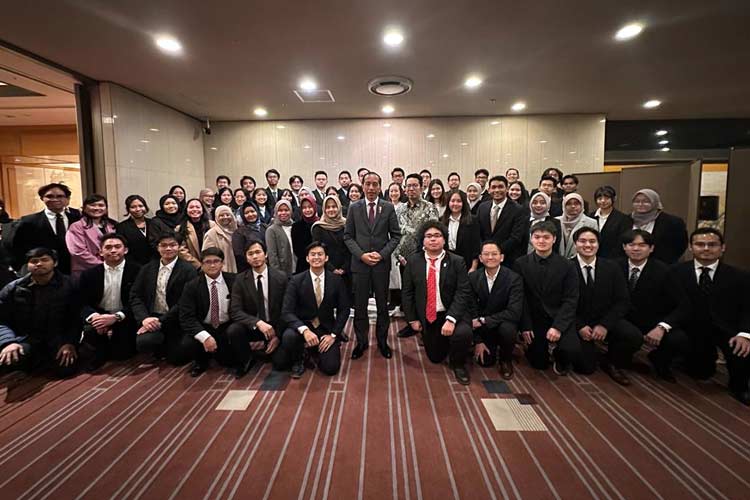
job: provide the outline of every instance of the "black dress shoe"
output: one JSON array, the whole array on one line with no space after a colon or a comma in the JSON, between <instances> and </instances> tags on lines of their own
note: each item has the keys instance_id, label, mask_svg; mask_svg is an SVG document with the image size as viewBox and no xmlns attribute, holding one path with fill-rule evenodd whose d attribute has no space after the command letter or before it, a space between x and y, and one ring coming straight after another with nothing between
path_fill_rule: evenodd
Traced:
<instances>
[{"instance_id":1,"label":"black dress shoe","mask_svg":"<svg viewBox=\"0 0 750 500\"><path fill-rule=\"evenodd\" d=\"M385 343L381 345L379 343L378 347L381 354L384 358L388 359L392 358L392 352L390 348L387 343Z\"/></svg>"},{"instance_id":2,"label":"black dress shoe","mask_svg":"<svg viewBox=\"0 0 750 500\"><path fill-rule=\"evenodd\" d=\"M499 371L501 375L504 380L511 380L514 375L514 369L512 361L500 361L499 367Z\"/></svg>"},{"instance_id":3,"label":"black dress shoe","mask_svg":"<svg viewBox=\"0 0 750 500\"><path fill-rule=\"evenodd\" d=\"M468 373L465 368L461 367L457 367L453 369L455 377L458 383L462 385L470 385L470 377Z\"/></svg>"},{"instance_id":4,"label":"black dress shoe","mask_svg":"<svg viewBox=\"0 0 750 500\"><path fill-rule=\"evenodd\" d=\"M355 360L360 358L364 355L365 351L369 348L365 344L365 346L359 344L354 347L354 348L352 352L351 359Z\"/></svg>"},{"instance_id":5,"label":"black dress shoe","mask_svg":"<svg viewBox=\"0 0 750 500\"><path fill-rule=\"evenodd\" d=\"M655 354L656 351L651 351L647 356L649 360L652 364L657 377L667 382L672 383L676 383L677 381L669 365L661 362L660 363Z\"/></svg>"},{"instance_id":6,"label":"black dress shoe","mask_svg":"<svg viewBox=\"0 0 750 500\"><path fill-rule=\"evenodd\" d=\"M240 363L235 370L235 376L236 380L241 378L248 373L255 363L255 359L251 356L245 363Z\"/></svg>"},{"instance_id":7,"label":"black dress shoe","mask_svg":"<svg viewBox=\"0 0 750 500\"><path fill-rule=\"evenodd\" d=\"M190 376L193 377L197 377L207 370L207 364L194 361L191 367L190 372Z\"/></svg>"},{"instance_id":8,"label":"black dress shoe","mask_svg":"<svg viewBox=\"0 0 750 500\"><path fill-rule=\"evenodd\" d=\"M293 379L297 379L301 378L305 371L305 367L304 362L300 361L295 363L292 367L291 372L291 378Z\"/></svg>"},{"instance_id":9,"label":"black dress shoe","mask_svg":"<svg viewBox=\"0 0 750 500\"><path fill-rule=\"evenodd\" d=\"M629 378L626 373L613 365L609 363L603 363L601 367L603 371L609 375L615 382L623 386L628 386L632 384Z\"/></svg>"},{"instance_id":10,"label":"black dress shoe","mask_svg":"<svg viewBox=\"0 0 750 500\"><path fill-rule=\"evenodd\" d=\"M350 339L348 335L347 334L342 332L342 333L339 334L338 337L343 343L349 342Z\"/></svg>"},{"instance_id":11,"label":"black dress shoe","mask_svg":"<svg viewBox=\"0 0 750 500\"><path fill-rule=\"evenodd\" d=\"M750 390L745 390L747 391L731 391L733 397L743 404L747 406L750 406Z\"/></svg>"},{"instance_id":12,"label":"black dress shoe","mask_svg":"<svg viewBox=\"0 0 750 500\"><path fill-rule=\"evenodd\" d=\"M417 333L408 323L404 328L400 329L397 335L400 338L408 338L413 336Z\"/></svg>"}]
</instances>

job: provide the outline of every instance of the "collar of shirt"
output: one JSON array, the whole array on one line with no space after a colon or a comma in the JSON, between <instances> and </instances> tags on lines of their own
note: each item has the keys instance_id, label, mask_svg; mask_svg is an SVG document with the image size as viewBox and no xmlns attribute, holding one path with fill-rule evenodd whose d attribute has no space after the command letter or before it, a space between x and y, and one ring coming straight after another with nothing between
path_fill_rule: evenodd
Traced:
<instances>
[{"instance_id":1,"label":"collar of shirt","mask_svg":"<svg viewBox=\"0 0 750 500\"><path fill-rule=\"evenodd\" d=\"M496 280L499 275L500 271L500 270L499 266L494 274L495 275L490 276L490 274L485 270L485 276L488 281L493 282Z\"/></svg>"},{"instance_id":2,"label":"collar of shirt","mask_svg":"<svg viewBox=\"0 0 750 500\"><path fill-rule=\"evenodd\" d=\"M308 270L311 277L311 279L314 285L316 278L320 278L321 286L324 286L325 278L325 271L323 272L319 275L315 274L312 270Z\"/></svg>"},{"instance_id":3,"label":"collar of shirt","mask_svg":"<svg viewBox=\"0 0 750 500\"><path fill-rule=\"evenodd\" d=\"M502 211L507 202L508 198L506 197L499 203L497 203L494 199L492 203L492 208L499 207L500 211Z\"/></svg>"},{"instance_id":4,"label":"collar of shirt","mask_svg":"<svg viewBox=\"0 0 750 500\"><path fill-rule=\"evenodd\" d=\"M713 263L709 265L705 266L701 264L696 260L694 260L694 267L695 271L699 274L703 271L702 270L701 268L706 267L708 267L712 276L715 272L718 266L719 262L719 260L717 260Z\"/></svg>"},{"instance_id":5,"label":"collar of shirt","mask_svg":"<svg viewBox=\"0 0 750 500\"><path fill-rule=\"evenodd\" d=\"M215 280L217 285L217 286L223 284L224 282L223 273L220 273L217 278L210 278L208 275L204 275L205 278L208 286L212 286L211 285Z\"/></svg>"},{"instance_id":6,"label":"collar of shirt","mask_svg":"<svg viewBox=\"0 0 750 500\"><path fill-rule=\"evenodd\" d=\"M125 259L123 259L123 261L119 264L117 266L113 267L110 266L105 263L104 265L106 270L114 271L116 272L120 272L124 270L125 264Z\"/></svg>"},{"instance_id":7,"label":"collar of shirt","mask_svg":"<svg viewBox=\"0 0 750 500\"><path fill-rule=\"evenodd\" d=\"M253 278L257 283L258 276L262 276L266 283L268 283L268 267L267 264L263 272L259 274L254 269L253 272Z\"/></svg>"},{"instance_id":8,"label":"collar of shirt","mask_svg":"<svg viewBox=\"0 0 750 500\"><path fill-rule=\"evenodd\" d=\"M640 271L638 272L641 273L645 267L648 261L648 259L645 261L640 265L636 265L634 264L628 258L628 263L629 273L632 273L633 269L636 268Z\"/></svg>"},{"instance_id":9,"label":"collar of shirt","mask_svg":"<svg viewBox=\"0 0 750 500\"><path fill-rule=\"evenodd\" d=\"M585 270L586 266L591 266L592 270L596 270L596 256L594 259L591 263L587 263L582 259L580 255L576 255L579 265L582 271L585 273Z\"/></svg>"},{"instance_id":10,"label":"collar of shirt","mask_svg":"<svg viewBox=\"0 0 750 500\"><path fill-rule=\"evenodd\" d=\"M439 267L446 254L446 250L443 250L438 256L436 259L435 264L436 267ZM431 260L431 256L430 258L426 252L424 254L427 263L429 264Z\"/></svg>"},{"instance_id":11,"label":"collar of shirt","mask_svg":"<svg viewBox=\"0 0 750 500\"><path fill-rule=\"evenodd\" d=\"M610 216L612 212L611 212L607 214L602 214L600 208L598 208L595 213L595 216L601 219L605 219L609 217Z\"/></svg>"},{"instance_id":12,"label":"collar of shirt","mask_svg":"<svg viewBox=\"0 0 750 500\"><path fill-rule=\"evenodd\" d=\"M449 222L454 222L459 223L460 221L460 215L459 217L455 217L452 215L450 215L449 218Z\"/></svg>"},{"instance_id":13,"label":"collar of shirt","mask_svg":"<svg viewBox=\"0 0 750 500\"><path fill-rule=\"evenodd\" d=\"M165 267L170 269L170 272L173 271L175 265L179 257L175 257L171 263L164 265L161 261L160 259L159 264L160 262L159 270L160 270Z\"/></svg>"},{"instance_id":14,"label":"collar of shirt","mask_svg":"<svg viewBox=\"0 0 750 500\"><path fill-rule=\"evenodd\" d=\"M46 208L45 207L44 212L46 216L49 220L54 222L56 219L57 215L58 214L54 212ZM68 215L65 211L60 212L60 213L63 217L63 219L67 219Z\"/></svg>"}]
</instances>

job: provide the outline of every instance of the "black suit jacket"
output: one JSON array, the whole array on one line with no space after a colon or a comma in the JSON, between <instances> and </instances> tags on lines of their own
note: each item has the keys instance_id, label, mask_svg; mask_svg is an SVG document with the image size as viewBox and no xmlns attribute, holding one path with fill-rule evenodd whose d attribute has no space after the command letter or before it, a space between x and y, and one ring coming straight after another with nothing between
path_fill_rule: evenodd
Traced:
<instances>
[{"instance_id":1,"label":"black suit jacket","mask_svg":"<svg viewBox=\"0 0 750 500\"><path fill-rule=\"evenodd\" d=\"M470 321L471 309L471 288L463 258L447 251L442 261L438 285L440 292L440 297L445 309L446 316L451 316L458 321ZM403 273L402 298L402 304L407 322L418 320L423 324L427 324L426 315L427 293L427 277L426 262L424 253L420 252L409 257Z\"/></svg>"},{"instance_id":2,"label":"black suit jacket","mask_svg":"<svg viewBox=\"0 0 750 500\"><path fill-rule=\"evenodd\" d=\"M232 288L231 295L231 317L233 321L243 324L246 328L254 329L259 319L258 312L262 306L258 295L256 282L254 278L252 268L238 275ZM283 301L288 281L288 274L268 266L268 290L264 290L269 302L269 317L267 322L272 325L278 335L282 334L284 325L281 315Z\"/></svg>"},{"instance_id":3,"label":"black suit jacket","mask_svg":"<svg viewBox=\"0 0 750 500\"><path fill-rule=\"evenodd\" d=\"M669 267L658 259L649 258L640 274L634 289L629 291L630 301L630 308L625 318L644 332L648 332L666 317L675 307L673 296L669 289L667 278ZM630 277L629 263L627 258L619 260L620 271L627 283Z\"/></svg>"},{"instance_id":4,"label":"black suit jacket","mask_svg":"<svg viewBox=\"0 0 750 500\"><path fill-rule=\"evenodd\" d=\"M613 209L606 221L604 228L600 231L598 256L613 259L623 258L625 256L621 239L623 234L633 227L633 221L629 216L615 209ZM591 217L598 221L598 217L592 214Z\"/></svg>"},{"instance_id":5,"label":"black suit jacket","mask_svg":"<svg viewBox=\"0 0 750 500\"><path fill-rule=\"evenodd\" d=\"M467 224L460 223L457 234L456 249L452 252L463 258L467 269L471 268L473 260L478 258L480 252L481 240L478 222L472 217L471 223Z\"/></svg>"},{"instance_id":6,"label":"black suit jacket","mask_svg":"<svg viewBox=\"0 0 750 500\"><path fill-rule=\"evenodd\" d=\"M344 328L349 317L350 302L347 290L341 277L326 270L324 274L324 282L323 299L319 307L317 304L314 291L314 284L309 270L294 275L289 281L284 297L282 311L282 319L289 328L297 329L302 326L306 326L312 330L316 330L325 334L332 333L340 335ZM319 328L313 328L312 320L317 317L320 322Z\"/></svg>"},{"instance_id":7,"label":"black suit jacket","mask_svg":"<svg viewBox=\"0 0 750 500\"><path fill-rule=\"evenodd\" d=\"M684 221L679 217L663 212L662 212L655 221L652 233L654 240L654 250L651 257L659 259L668 264L673 264L677 262L687 249L688 243L687 229Z\"/></svg>"},{"instance_id":8,"label":"black suit jacket","mask_svg":"<svg viewBox=\"0 0 750 500\"><path fill-rule=\"evenodd\" d=\"M558 254L552 253L546 260L545 264L540 263L540 258L533 252L516 260L514 269L523 278L525 300L522 321L522 330L530 330L553 327L563 334L574 331L579 292L578 274L571 262Z\"/></svg>"},{"instance_id":9,"label":"black suit jacket","mask_svg":"<svg viewBox=\"0 0 750 500\"><path fill-rule=\"evenodd\" d=\"M21 218L14 238L15 260L16 270L25 265L25 253L36 247L45 247L58 251L58 269L65 274L70 274L70 255L64 237L59 239L54 232L43 210L36 213L27 215ZM71 209L67 213L69 226L81 219L79 210Z\"/></svg>"},{"instance_id":10,"label":"black suit jacket","mask_svg":"<svg viewBox=\"0 0 750 500\"><path fill-rule=\"evenodd\" d=\"M469 274L468 278L472 291L472 298L471 318L484 317L486 329L494 329L503 323L509 323L517 327L521 320L523 309L524 295L522 278L515 272L506 267L501 266L496 277L492 290L488 289L487 281L484 269L479 269ZM477 334L483 329L475 330L475 341L482 342L481 335Z\"/></svg>"},{"instance_id":11,"label":"black suit jacket","mask_svg":"<svg viewBox=\"0 0 750 500\"><path fill-rule=\"evenodd\" d=\"M346 189L340 187L337 191L338 191L338 196L340 201L342 205L342 207L348 207L350 203L350 200L348 194L348 190L344 190Z\"/></svg>"},{"instance_id":12,"label":"black suit jacket","mask_svg":"<svg viewBox=\"0 0 750 500\"><path fill-rule=\"evenodd\" d=\"M146 236L139 230L132 218L129 217L116 225L116 231L126 237L128 244L128 253L126 257L128 261L134 262L141 266L146 264L159 256L156 250L156 240L160 231L153 223L151 219L146 218Z\"/></svg>"},{"instance_id":13,"label":"black suit jacket","mask_svg":"<svg viewBox=\"0 0 750 500\"><path fill-rule=\"evenodd\" d=\"M137 324L141 324L144 319L153 315L154 305L156 294L156 285L160 263L160 259L155 259L141 268L131 289L130 298L130 306ZM168 311L163 317L161 322L177 322L179 313L178 303L185 285L196 277L196 271L192 265L178 257L168 281L166 291L166 300L168 307Z\"/></svg>"},{"instance_id":14,"label":"black suit jacket","mask_svg":"<svg viewBox=\"0 0 750 500\"><path fill-rule=\"evenodd\" d=\"M186 284L179 302L179 314L180 324L184 334L190 337L194 336L205 329L203 321L209 312L210 306L210 297L205 275L201 272L198 276ZM222 272L222 275L229 291L227 298L231 300L231 292L236 276L234 273Z\"/></svg>"},{"instance_id":15,"label":"black suit jacket","mask_svg":"<svg viewBox=\"0 0 750 500\"><path fill-rule=\"evenodd\" d=\"M602 258L597 258L594 270L594 284L592 292L588 290L582 270L576 256L570 260L578 272L579 288L579 299L576 314L576 329L579 330L585 326L593 327L599 324L610 330L626 315L630 308L627 284L618 266L615 262Z\"/></svg>"},{"instance_id":16,"label":"black suit jacket","mask_svg":"<svg viewBox=\"0 0 750 500\"><path fill-rule=\"evenodd\" d=\"M663 320L671 326L678 326L689 331L705 334L707 329L718 330L726 339L740 332L750 333L750 275L744 271L724 263L720 263L714 275L712 289L707 299L700 291L694 268L693 260L671 267L668 276L669 287L675 292L679 305Z\"/></svg>"},{"instance_id":17,"label":"black suit jacket","mask_svg":"<svg viewBox=\"0 0 750 500\"><path fill-rule=\"evenodd\" d=\"M105 265L100 264L83 272L80 277L78 287L82 304L81 313L81 319L85 321L87 317L94 313L105 313L99 306L99 304L103 298ZM141 267L138 263L126 260L120 288L120 294L122 306L122 310L127 320L134 320L130 305L130 292Z\"/></svg>"},{"instance_id":18,"label":"black suit jacket","mask_svg":"<svg viewBox=\"0 0 750 500\"><path fill-rule=\"evenodd\" d=\"M394 207L390 202L378 199L375 206L376 214L374 225L369 224L367 199L362 199L350 205L348 210L344 235L344 241L352 255L351 268L353 273L359 272L364 273L371 271L386 273L390 271L391 263L390 257L400 241L401 233ZM362 254L377 251L383 258L374 266L370 266L361 261Z\"/></svg>"},{"instance_id":19,"label":"black suit jacket","mask_svg":"<svg viewBox=\"0 0 750 500\"><path fill-rule=\"evenodd\" d=\"M505 257L503 262L506 266L511 267L515 259L526 252L526 248L522 248L529 226L525 211L514 201L508 199L497 221L494 232L491 229L491 212L494 201L483 202L478 211L478 217L480 228L481 241L492 240L498 242Z\"/></svg>"}]
</instances>

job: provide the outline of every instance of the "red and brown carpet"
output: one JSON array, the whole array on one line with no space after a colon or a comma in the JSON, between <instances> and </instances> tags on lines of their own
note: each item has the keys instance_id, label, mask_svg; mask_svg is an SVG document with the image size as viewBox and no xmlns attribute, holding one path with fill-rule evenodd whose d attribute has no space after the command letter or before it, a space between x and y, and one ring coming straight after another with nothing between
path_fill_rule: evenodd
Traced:
<instances>
[{"instance_id":1,"label":"red and brown carpet","mask_svg":"<svg viewBox=\"0 0 750 500\"><path fill-rule=\"evenodd\" d=\"M238 382L217 366L193 380L186 368L152 367L132 363L108 365L101 374L84 374L62 382L12 373L0 379L0 491L3 499L84 498L259 498L403 499L494 498L750 498L750 410L735 402L718 382L698 383L680 376L677 385L664 384L646 373L634 373L632 387L621 388L600 372L590 377L561 377L532 370L524 360L518 364L515 380L502 384L496 370L472 368L472 385L458 386L446 365L430 365L415 338L397 341L393 335L394 358L386 362L373 347L360 361L349 361L352 342L346 344L341 375L330 378L308 370L301 380L293 381L263 365Z\"/></svg>"}]
</instances>

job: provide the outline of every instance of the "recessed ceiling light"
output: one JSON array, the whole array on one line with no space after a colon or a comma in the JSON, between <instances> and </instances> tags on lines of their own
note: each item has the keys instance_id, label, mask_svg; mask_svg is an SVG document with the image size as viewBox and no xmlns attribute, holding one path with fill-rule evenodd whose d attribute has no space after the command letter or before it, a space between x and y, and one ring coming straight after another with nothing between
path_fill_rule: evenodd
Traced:
<instances>
[{"instance_id":1,"label":"recessed ceiling light","mask_svg":"<svg viewBox=\"0 0 750 500\"><path fill-rule=\"evenodd\" d=\"M309 91L316 90L317 88L317 84L313 79L309 78L303 78L299 83L299 88L304 91Z\"/></svg>"},{"instance_id":2,"label":"recessed ceiling light","mask_svg":"<svg viewBox=\"0 0 750 500\"><path fill-rule=\"evenodd\" d=\"M210 147L210 150L215 151L219 150L218 149L217 147Z\"/></svg>"},{"instance_id":3,"label":"recessed ceiling light","mask_svg":"<svg viewBox=\"0 0 750 500\"><path fill-rule=\"evenodd\" d=\"M381 109L383 113L388 114L394 113L395 109L392 105L388 104L389 105L384 105Z\"/></svg>"},{"instance_id":4,"label":"recessed ceiling light","mask_svg":"<svg viewBox=\"0 0 750 500\"><path fill-rule=\"evenodd\" d=\"M283 129L287 128L283 125L280 124L275 126L277 127L275 128L279 129Z\"/></svg>"},{"instance_id":5,"label":"recessed ceiling light","mask_svg":"<svg viewBox=\"0 0 750 500\"><path fill-rule=\"evenodd\" d=\"M668 134L668 132L669 131L661 129L663 130L659 130L654 134L658 136L663 136Z\"/></svg>"},{"instance_id":6,"label":"recessed ceiling light","mask_svg":"<svg viewBox=\"0 0 750 500\"><path fill-rule=\"evenodd\" d=\"M659 100L654 99L652 100L646 101L643 105L644 108L651 109L659 107L661 105L661 101Z\"/></svg>"},{"instance_id":7,"label":"recessed ceiling light","mask_svg":"<svg viewBox=\"0 0 750 500\"><path fill-rule=\"evenodd\" d=\"M336 137L338 138L337 139L341 141L345 140L345 136L341 135L340 135Z\"/></svg>"},{"instance_id":8,"label":"recessed ceiling light","mask_svg":"<svg viewBox=\"0 0 750 500\"><path fill-rule=\"evenodd\" d=\"M668 147L664 147L660 149L662 150L660 151L666 152L670 151L670 148Z\"/></svg>"},{"instance_id":9,"label":"recessed ceiling light","mask_svg":"<svg viewBox=\"0 0 750 500\"><path fill-rule=\"evenodd\" d=\"M481 85L483 81L479 76L473 75L468 77L467 78L464 83L465 87L472 89L477 88Z\"/></svg>"},{"instance_id":10,"label":"recessed ceiling light","mask_svg":"<svg viewBox=\"0 0 750 500\"><path fill-rule=\"evenodd\" d=\"M450 156L446 153L445 153L441 156L444 158L448 158Z\"/></svg>"},{"instance_id":11,"label":"recessed ceiling light","mask_svg":"<svg viewBox=\"0 0 750 500\"><path fill-rule=\"evenodd\" d=\"M170 54L178 54L182 52L182 46L180 42L175 38L171 36L165 35L158 35L155 40L156 45L163 51Z\"/></svg>"},{"instance_id":12,"label":"recessed ceiling light","mask_svg":"<svg viewBox=\"0 0 750 500\"><path fill-rule=\"evenodd\" d=\"M492 126L497 125L501 122L497 121L492 121L490 124Z\"/></svg>"},{"instance_id":13,"label":"recessed ceiling light","mask_svg":"<svg viewBox=\"0 0 750 500\"><path fill-rule=\"evenodd\" d=\"M435 134L431 134L433 133L429 134L426 136L428 139L432 139L435 138Z\"/></svg>"},{"instance_id":14,"label":"recessed ceiling light","mask_svg":"<svg viewBox=\"0 0 750 500\"><path fill-rule=\"evenodd\" d=\"M310 145L304 145L303 148L306 149L310 149Z\"/></svg>"},{"instance_id":15,"label":"recessed ceiling light","mask_svg":"<svg viewBox=\"0 0 750 500\"><path fill-rule=\"evenodd\" d=\"M576 151L570 151L569 154L576 154Z\"/></svg>"},{"instance_id":16,"label":"recessed ceiling light","mask_svg":"<svg viewBox=\"0 0 750 500\"><path fill-rule=\"evenodd\" d=\"M385 123L384 122L383 127L387 128L391 127L391 124L389 123Z\"/></svg>"},{"instance_id":17,"label":"recessed ceiling light","mask_svg":"<svg viewBox=\"0 0 750 500\"><path fill-rule=\"evenodd\" d=\"M159 129L157 128L150 128L149 131L154 132L159 132Z\"/></svg>"},{"instance_id":18,"label":"recessed ceiling light","mask_svg":"<svg viewBox=\"0 0 750 500\"><path fill-rule=\"evenodd\" d=\"M383 41L387 46L392 47L397 47L401 45L404 41L404 37L400 30L394 28L390 28L384 33L383 37Z\"/></svg>"},{"instance_id":19,"label":"recessed ceiling light","mask_svg":"<svg viewBox=\"0 0 750 500\"><path fill-rule=\"evenodd\" d=\"M657 143L660 145L665 145L669 143L669 140L668 140L664 139L666 140L662 140Z\"/></svg>"},{"instance_id":20,"label":"recessed ceiling light","mask_svg":"<svg viewBox=\"0 0 750 500\"><path fill-rule=\"evenodd\" d=\"M266 109L261 107L257 107L259 108L255 108L253 112L256 116L260 117L264 117L267 116L268 113Z\"/></svg>"},{"instance_id":21,"label":"recessed ceiling light","mask_svg":"<svg viewBox=\"0 0 750 500\"><path fill-rule=\"evenodd\" d=\"M615 39L619 41L624 41L629 40L639 35L642 31L644 27L642 23L631 23L624 26L617 31L615 35Z\"/></svg>"},{"instance_id":22,"label":"recessed ceiling light","mask_svg":"<svg viewBox=\"0 0 750 500\"><path fill-rule=\"evenodd\" d=\"M511 110L517 112L523 111L526 107L526 103L520 101L515 103L511 106Z\"/></svg>"}]
</instances>

